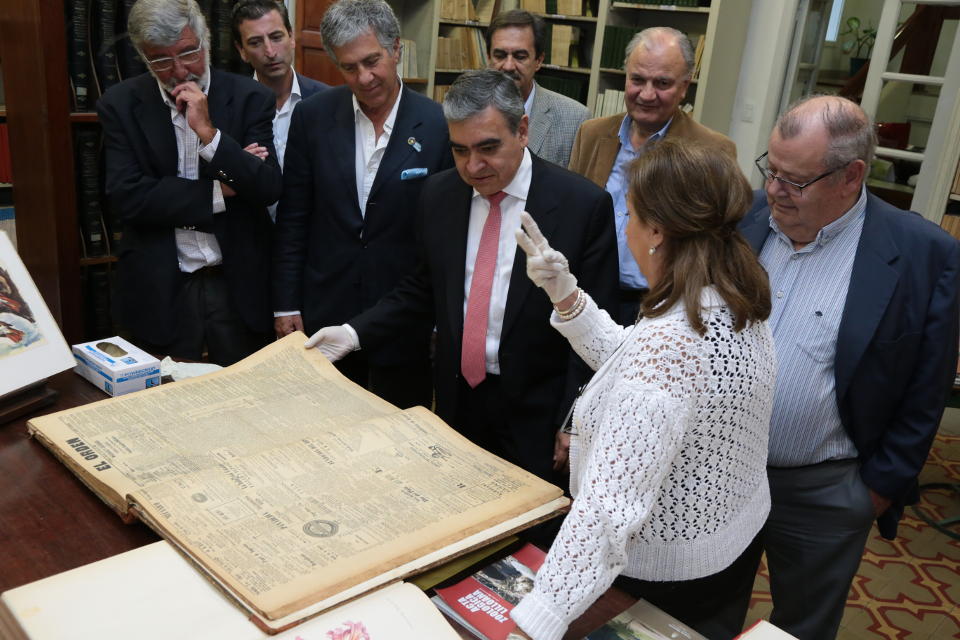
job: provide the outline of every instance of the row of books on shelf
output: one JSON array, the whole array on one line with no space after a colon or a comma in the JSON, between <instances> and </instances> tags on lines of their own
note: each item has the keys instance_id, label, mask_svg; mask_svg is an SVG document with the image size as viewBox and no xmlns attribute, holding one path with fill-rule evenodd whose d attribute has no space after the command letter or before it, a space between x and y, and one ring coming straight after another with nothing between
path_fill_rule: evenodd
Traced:
<instances>
[{"instance_id":1,"label":"row of books on shelf","mask_svg":"<svg viewBox=\"0 0 960 640\"><path fill-rule=\"evenodd\" d=\"M583 36L583 28L562 24L548 24L546 26L546 35L545 58L544 63L564 67L583 67L588 69L590 65L589 47L585 46L587 41Z\"/></svg>"},{"instance_id":2,"label":"row of books on shelf","mask_svg":"<svg viewBox=\"0 0 960 640\"><path fill-rule=\"evenodd\" d=\"M521 4L521 8L531 12L552 15L576 16L593 15L589 1L581 0L522 0Z\"/></svg>"},{"instance_id":3,"label":"row of books on shelf","mask_svg":"<svg viewBox=\"0 0 960 640\"><path fill-rule=\"evenodd\" d=\"M102 137L98 127L76 127L74 135L78 220L83 258L93 258L116 254L121 234L121 224L109 214L109 209L104 201L103 182L103 170Z\"/></svg>"},{"instance_id":4,"label":"row of books on shelf","mask_svg":"<svg viewBox=\"0 0 960 640\"><path fill-rule=\"evenodd\" d=\"M135 51L125 30L129 12L135 0L64 0L66 24L66 40L68 47L68 71L73 100L72 108L76 111L91 111L97 98L114 84L145 72L146 68ZM231 24L232 0L199 0L199 4L206 17L211 36L210 54L212 67L245 73L248 69L237 55L232 41Z\"/></svg>"},{"instance_id":5,"label":"row of books on shelf","mask_svg":"<svg viewBox=\"0 0 960 640\"><path fill-rule=\"evenodd\" d=\"M415 78L420 77L417 46L415 41L407 39L400 39L402 52L399 71L402 78Z\"/></svg>"},{"instance_id":6,"label":"row of books on shelf","mask_svg":"<svg viewBox=\"0 0 960 640\"><path fill-rule=\"evenodd\" d=\"M627 45L637 32L636 28L611 25L605 27L600 66L607 69L623 69ZM696 80L699 76L705 44L705 36L701 34L687 34L694 49L694 67L692 78Z\"/></svg>"},{"instance_id":7,"label":"row of books on shelf","mask_svg":"<svg viewBox=\"0 0 960 640\"><path fill-rule=\"evenodd\" d=\"M476 4L471 0L440 0L439 17L442 20L465 21L477 21L488 24L500 9L500 0L476 0Z\"/></svg>"},{"instance_id":8,"label":"row of books on shelf","mask_svg":"<svg viewBox=\"0 0 960 640\"><path fill-rule=\"evenodd\" d=\"M537 77L537 83L541 86L552 91L559 93L585 104L585 93L588 83L586 76L581 77L557 76L545 74L539 74Z\"/></svg>"},{"instance_id":9,"label":"row of books on shelf","mask_svg":"<svg viewBox=\"0 0 960 640\"><path fill-rule=\"evenodd\" d=\"M469 27L451 27L446 36L439 36L437 41L436 66L437 70L450 70L477 69L486 67L488 58L484 35L481 30Z\"/></svg>"},{"instance_id":10,"label":"row of books on shelf","mask_svg":"<svg viewBox=\"0 0 960 640\"><path fill-rule=\"evenodd\" d=\"M603 92L598 94L594 110L594 117L599 118L614 115L625 111L624 102L624 91L613 89L607 89Z\"/></svg>"},{"instance_id":11,"label":"row of books on shelf","mask_svg":"<svg viewBox=\"0 0 960 640\"><path fill-rule=\"evenodd\" d=\"M670 2L665 2L662 0L612 0L620 4L647 5L673 7L710 7L710 0L674 0Z\"/></svg>"}]
</instances>

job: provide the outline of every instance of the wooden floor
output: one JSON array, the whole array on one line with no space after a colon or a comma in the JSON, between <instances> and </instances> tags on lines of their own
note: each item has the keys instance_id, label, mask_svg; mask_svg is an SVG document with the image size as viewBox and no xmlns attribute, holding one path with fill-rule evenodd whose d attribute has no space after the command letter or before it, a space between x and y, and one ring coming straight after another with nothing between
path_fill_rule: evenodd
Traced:
<instances>
[{"instance_id":1,"label":"wooden floor","mask_svg":"<svg viewBox=\"0 0 960 640\"><path fill-rule=\"evenodd\" d=\"M945 535L915 516L909 507L894 541L885 540L874 529L848 599L838 638L842 640L940 640L960 637L960 542ZM920 479L921 483L960 483L960 409L948 408L930 456ZM960 516L960 494L940 489L923 491L920 507L936 519ZM759 618L768 618L771 608L767 571L764 563L754 587L754 595L747 624ZM960 525L954 525L953 530L960 533Z\"/></svg>"}]
</instances>

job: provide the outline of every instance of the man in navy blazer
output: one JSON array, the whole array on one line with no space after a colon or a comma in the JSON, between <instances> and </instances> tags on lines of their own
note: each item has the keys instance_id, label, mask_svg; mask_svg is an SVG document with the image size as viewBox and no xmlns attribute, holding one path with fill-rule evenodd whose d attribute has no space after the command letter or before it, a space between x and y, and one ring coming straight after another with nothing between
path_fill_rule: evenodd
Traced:
<instances>
[{"instance_id":1,"label":"man in navy blazer","mask_svg":"<svg viewBox=\"0 0 960 640\"><path fill-rule=\"evenodd\" d=\"M254 78L273 91L276 96L276 110L273 121L274 145L279 165L283 168L284 156L292 113L297 103L328 87L324 83L308 78L294 71L292 66L295 47L295 43L286 7L275 0L241 0L233 6L231 24L234 43L242 59L254 68ZM262 157L265 150L253 147L246 150L256 153ZM271 218L276 217L276 205L270 207Z\"/></svg>"},{"instance_id":2,"label":"man in navy blazer","mask_svg":"<svg viewBox=\"0 0 960 640\"><path fill-rule=\"evenodd\" d=\"M97 106L104 137L107 194L123 225L119 262L119 304L123 326L131 330L138 344L156 353L200 360L205 350L212 361L227 366L264 345L270 338L269 272L271 223L266 206L280 197L281 176L272 147L273 94L251 79L208 68L209 33L200 9L193 0L139 0L131 10L128 27L132 41L151 71L116 85L103 95ZM265 161L243 149L251 146L266 150Z\"/></svg>"},{"instance_id":3,"label":"man in navy blazer","mask_svg":"<svg viewBox=\"0 0 960 640\"><path fill-rule=\"evenodd\" d=\"M763 534L774 606L770 621L802 640L834 638L873 520L885 538L893 538L905 504L917 502L917 479L934 438L956 370L958 346L960 246L950 235L915 213L900 210L865 192L864 183L875 146L874 128L859 106L843 98L822 96L803 100L778 119L766 152L757 162L767 185L740 228L770 274L773 308L770 319L777 349L778 367L768 464L773 508Z\"/></svg>"},{"instance_id":4,"label":"man in navy blazer","mask_svg":"<svg viewBox=\"0 0 960 640\"><path fill-rule=\"evenodd\" d=\"M276 229L274 283L275 330L279 338L297 329L312 333L323 326L339 324L371 307L415 266L415 210L425 178L453 165L446 124L439 104L403 86L396 72L400 57L399 26L391 8L382 0L343 0L330 6L320 24L326 50L342 73L347 86L333 87L299 103L293 115L284 167L284 193L279 206ZM338 365L347 376L398 406L431 405L432 391L429 352L430 327L426 327L375 353L355 353Z\"/></svg>"}]
</instances>

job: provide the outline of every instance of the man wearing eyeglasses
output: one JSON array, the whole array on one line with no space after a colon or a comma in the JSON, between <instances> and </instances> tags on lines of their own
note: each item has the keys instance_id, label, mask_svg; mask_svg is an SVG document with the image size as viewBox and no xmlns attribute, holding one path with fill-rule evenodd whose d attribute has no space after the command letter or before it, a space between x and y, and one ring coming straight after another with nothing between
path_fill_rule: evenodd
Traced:
<instances>
[{"instance_id":1,"label":"man wearing eyeglasses","mask_svg":"<svg viewBox=\"0 0 960 640\"><path fill-rule=\"evenodd\" d=\"M874 520L882 536L893 539L905 504L917 501L917 477L927 456L953 382L957 364L960 273L960 243L915 213L899 210L868 193L864 185L876 143L872 125L860 107L844 98L823 96L804 99L780 117L770 137L768 151L756 160L766 188L740 228L769 274L773 301L770 319L776 346L778 367L767 464L773 505L763 535L773 598L772 622L801 640L833 638L837 632L849 589Z\"/></svg>"},{"instance_id":2,"label":"man wearing eyeglasses","mask_svg":"<svg viewBox=\"0 0 960 640\"><path fill-rule=\"evenodd\" d=\"M195 0L138 0L130 11L128 29L132 42L150 71L110 88L97 103L105 138L106 160L106 191L123 224L119 269L119 305L122 325L130 329L140 345L157 354L200 360L206 351L210 361L226 366L255 351L269 340L272 318L269 301L269 279L271 223L266 207L279 198L283 184L272 143L273 93L252 79L210 70L208 53L209 31Z\"/></svg>"}]
</instances>

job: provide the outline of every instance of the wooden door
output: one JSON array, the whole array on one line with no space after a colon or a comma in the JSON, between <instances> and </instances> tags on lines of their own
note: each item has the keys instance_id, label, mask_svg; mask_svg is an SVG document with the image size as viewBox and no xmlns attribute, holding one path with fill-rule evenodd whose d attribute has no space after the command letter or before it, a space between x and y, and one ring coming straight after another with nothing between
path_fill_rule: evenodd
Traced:
<instances>
[{"instance_id":1,"label":"wooden door","mask_svg":"<svg viewBox=\"0 0 960 640\"><path fill-rule=\"evenodd\" d=\"M296 5L296 17L295 36L297 43L295 61L296 69L305 76L333 85L343 84L343 79L337 68L324 51L320 34L320 25L322 17L329 6L333 4L335 0L297 0Z\"/></svg>"}]
</instances>

